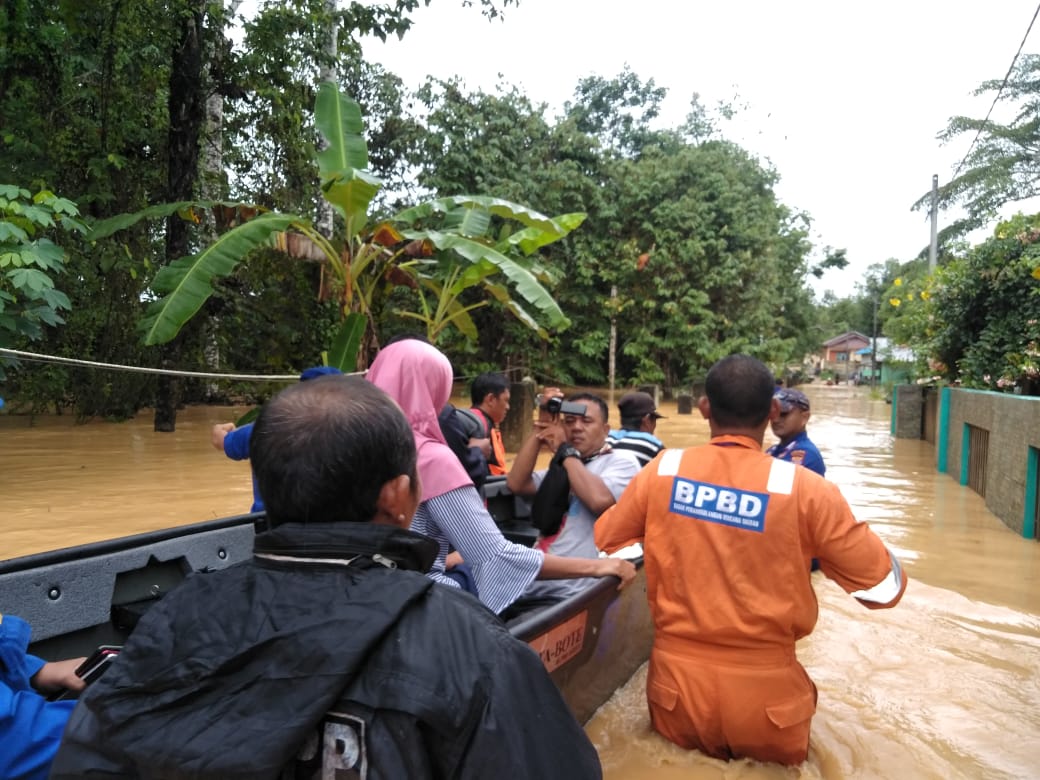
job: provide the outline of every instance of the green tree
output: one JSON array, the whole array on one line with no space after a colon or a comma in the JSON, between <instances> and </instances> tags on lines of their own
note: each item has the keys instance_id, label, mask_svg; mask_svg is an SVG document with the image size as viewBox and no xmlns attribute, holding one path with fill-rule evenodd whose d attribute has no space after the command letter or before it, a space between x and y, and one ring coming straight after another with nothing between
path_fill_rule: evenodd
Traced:
<instances>
[{"instance_id":1,"label":"green tree","mask_svg":"<svg viewBox=\"0 0 1040 780\"><path fill-rule=\"evenodd\" d=\"M993 236L939 270L925 288L914 295L903 294L899 309L908 304L924 308L920 316L923 339L934 361L933 365L948 381L959 380L966 386L1009 390L1017 386L1025 393L1040 394L1040 217L1019 215L999 224Z\"/></svg>"},{"instance_id":2,"label":"green tree","mask_svg":"<svg viewBox=\"0 0 1040 780\"><path fill-rule=\"evenodd\" d=\"M493 322L482 328L483 359L522 362L535 371L564 381L603 382L607 376L610 324L615 319L620 337L619 376L676 385L705 370L717 356L741 347L783 362L797 354L804 322L811 314L811 294L805 285L808 218L781 207L771 190L776 176L734 145L721 140L693 141L679 132L651 127L664 92L627 71L614 80L588 79L580 83L566 114L550 125L541 107L504 85L494 94L464 93L457 83L430 84L420 93L429 110L425 118L429 130L422 182L433 189L479 187L504 197L519 197L550 213L581 211L589 214L583 228L547 250L544 265L553 279L567 279L557 290L557 299L575 325L560 336L550 358L537 344L516 339L492 339L504 330Z\"/></svg>"},{"instance_id":3,"label":"green tree","mask_svg":"<svg viewBox=\"0 0 1040 780\"><path fill-rule=\"evenodd\" d=\"M343 336L334 343L330 364L348 369L365 326L374 334L378 327L372 315L372 301L382 285L406 282L432 290L439 296L449 296L434 318L424 306L424 317L434 338L448 321L471 333L466 310L455 302L456 290L482 284L526 324L536 326L538 322L510 297L505 285L490 280L500 274L523 300L535 307L551 327L566 325L562 312L529 270L530 261L523 260L545 245L561 238L581 222L581 215L565 215L555 220L501 199L478 196L440 198L400 212L388 222L370 229L368 210L381 182L368 171L359 105L337 92L334 85L326 82L320 91L315 112L316 124L330 145L316 154L322 178L321 194L334 206L344 226L342 236L331 242L306 217L269 212L255 214L255 207L232 207L245 219L198 253L184 257L157 272L151 288L158 295L141 324L146 344L163 344L175 338L213 294L212 282L228 276L255 249L275 243L291 255L317 257L334 272L331 291L345 317ZM183 202L152 207L133 214L119 216L96 226L90 238L99 239L149 218L195 213L195 208L218 205ZM521 223L524 228L488 239L493 217ZM434 258L435 269L423 268L423 258Z\"/></svg>"},{"instance_id":4,"label":"green tree","mask_svg":"<svg viewBox=\"0 0 1040 780\"><path fill-rule=\"evenodd\" d=\"M79 213L75 204L48 191L41 191L31 196L28 190L9 184L0 184L0 346L11 348L26 341L37 341L42 338L45 326L57 326L64 323L61 312L71 308L67 295L56 287L54 278L65 273L66 252L47 236L58 230L84 232L85 228L77 217ZM0 364L0 380L4 377Z\"/></svg>"},{"instance_id":5,"label":"green tree","mask_svg":"<svg viewBox=\"0 0 1040 780\"><path fill-rule=\"evenodd\" d=\"M33 190L50 189L77 201L87 221L135 211L172 198L209 196L225 179L217 172L201 191L197 173L198 118L203 100L223 97L227 115L226 136L245 148L242 156L228 155L228 181L249 183L245 165L256 165L258 189L266 185L281 200L249 196L248 200L305 214L315 203L317 175L308 151L316 136L307 121L314 94L314 75L331 60L341 63L345 82L359 69L356 40L360 34L401 35L410 27L410 14L428 0L402 0L381 4L295 1L263 4L265 34L248 40L245 49L232 49L224 33L234 2L203 3L198 0L97 0L89 3L21 0L0 5L0 171ZM154 364L156 357L144 353L134 334L145 284L166 261L166 241L150 223L142 223L82 251L74 247L67 266L78 283L69 289L72 328L45 331L47 352L116 363ZM129 373L100 375L79 369L53 372L52 398L73 400L81 414L124 415L153 400L156 381ZM273 368L266 359L286 352L269 346L282 333L277 323L263 321L265 338L226 355L242 369ZM277 274L261 282L245 273L228 281L228 301L236 284L263 298ZM180 223L170 229L186 229L188 250L170 249L171 254L199 249L209 228ZM342 46L331 56L321 49L329 19L340 27ZM202 329L185 343L182 361L189 365L201 360ZM372 105L381 107L393 88L373 79ZM389 118L380 137L396 144L405 134ZM514 1L472 3L491 18ZM318 287L318 267L311 266L292 276ZM300 285L299 311L309 313L315 296ZM223 315L257 322L244 308L227 307ZM281 139L295 139L292 151L282 154ZM306 352L276 369L296 368ZM395 113L394 103L386 102L387 115ZM206 306L220 306L220 296Z\"/></svg>"},{"instance_id":6,"label":"green tree","mask_svg":"<svg viewBox=\"0 0 1040 780\"><path fill-rule=\"evenodd\" d=\"M951 180L940 187L938 192L939 208L962 205L967 215L940 231L941 244L991 222L1005 204L1020 201L1040 195L1040 168L1035 164L1040 141L1040 55L1026 54L1019 59L1006 83L1002 80L988 80L975 89L975 95L999 93L1001 103L1015 106L1014 118L1008 124L1001 124L989 118L981 119L962 116L953 116L939 138L945 142L968 134L977 140ZM914 205L914 209L922 210L930 208L931 194L927 192Z\"/></svg>"}]
</instances>

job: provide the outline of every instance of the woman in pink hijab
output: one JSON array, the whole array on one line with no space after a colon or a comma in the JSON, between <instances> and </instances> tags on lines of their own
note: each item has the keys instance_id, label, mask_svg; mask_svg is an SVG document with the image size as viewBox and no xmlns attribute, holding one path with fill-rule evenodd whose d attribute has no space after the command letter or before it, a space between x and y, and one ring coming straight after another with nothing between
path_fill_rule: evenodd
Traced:
<instances>
[{"instance_id":1,"label":"woman in pink hijab","mask_svg":"<svg viewBox=\"0 0 1040 780\"><path fill-rule=\"evenodd\" d=\"M506 540L487 511L481 497L460 462L445 441L438 422L438 411L450 400L453 372L448 358L430 344L416 339L407 339L390 344L379 352L366 377L398 402L411 424L418 453L418 471L422 489L420 505L413 519L411 529L437 540L440 550L428 577L457 589L461 585L445 573L445 560L450 548L458 551L473 573L480 600L497 614L521 596L534 579L554 579L616 575L626 584L636 575L631 562L610 558L592 559L556 557Z\"/></svg>"}]
</instances>

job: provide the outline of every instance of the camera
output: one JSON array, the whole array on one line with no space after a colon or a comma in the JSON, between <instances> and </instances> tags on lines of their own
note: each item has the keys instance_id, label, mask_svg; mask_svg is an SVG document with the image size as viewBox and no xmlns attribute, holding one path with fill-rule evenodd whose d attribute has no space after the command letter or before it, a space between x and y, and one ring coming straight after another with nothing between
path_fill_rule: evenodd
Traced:
<instances>
[{"instance_id":1,"label":"camera","mask_svg":"<svg viewBox=\"0 0 1040 780\"><path fill-rule=\"evenodd\" d=\"M565 401L560 397L556 396L545 400L540 396L537 398L539 407L555 417L559 414L585 416L587 409L587 405L583 404Z\"/></svg>"}]
</instances>

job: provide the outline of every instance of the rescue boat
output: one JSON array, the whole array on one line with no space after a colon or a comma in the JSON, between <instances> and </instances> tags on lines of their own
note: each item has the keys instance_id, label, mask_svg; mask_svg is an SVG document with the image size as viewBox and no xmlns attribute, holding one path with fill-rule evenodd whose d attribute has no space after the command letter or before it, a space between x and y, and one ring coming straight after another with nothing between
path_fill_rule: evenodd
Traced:
<instances>
[{"instance_id":1,"label":"rescue boat","mask_svg":"<svg viewBox=\"0 0 1040 780\"><path fill-rule=\"evenodd\" d=\"M28 621L34 634L30 652L48 661L90 655L98 646L123 644L145 611L194 571L220 569L251 557L254 535L267 525L264 514L240 515L0 561L0 614L15 614ZM614 576L598 580L587 590L556 604L520 614L507 624L512 634L536 651L578 720L583 724L648 658L653 635L641 558L636 558L639 573L635 581L619 593ZM530 523L525 502L509 493L503 479L490 481L484 490L489 510L508 539L531 544L538 533Z\"/></svg>"}]
</instances>

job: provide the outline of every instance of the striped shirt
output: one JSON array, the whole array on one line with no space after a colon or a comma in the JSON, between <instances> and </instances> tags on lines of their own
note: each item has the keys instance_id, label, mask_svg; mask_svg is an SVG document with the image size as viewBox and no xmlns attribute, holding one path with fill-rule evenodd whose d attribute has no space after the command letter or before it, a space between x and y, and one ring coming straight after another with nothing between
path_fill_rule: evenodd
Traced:
<instances>
[{"instance_id":1,"label":"striped shirt","mask_svg":"<svg viewBox=\"0 0 1040 780\"><path fill-rule=\"evenodd\" d=\"M633 452L639 461L641 466L645 466L660 452L665 448L663 442L653 435L642 431L633 431L625 429L609 431L608 440L612 449Z\"/></svg>"},{"instance_id":2,"label":"striped shirt","mask_svg":"<svg viewBox=\"0 0 1040 780\"><path fill-rule=\"evenodd\" d=\"M427 576L440 583L459 589L458 583L445 575L445 558L451 548L457 550L472 570L481 601L497 615L523 593L541 570L544 558L543 552L507 541L490 515L475 488L467 485L421 502L411 524L411 530L434 539L439 545L437 558Z\"/></svg>"}]
</instances>

